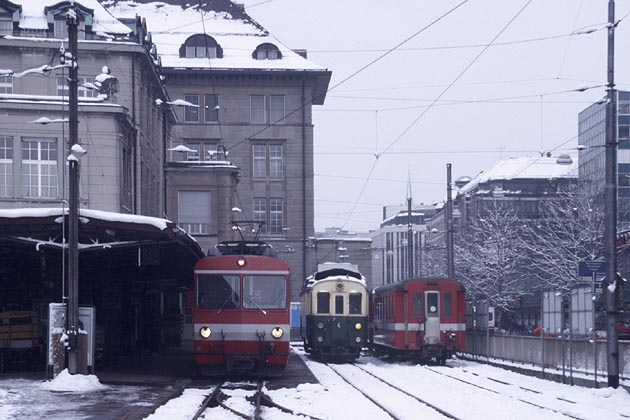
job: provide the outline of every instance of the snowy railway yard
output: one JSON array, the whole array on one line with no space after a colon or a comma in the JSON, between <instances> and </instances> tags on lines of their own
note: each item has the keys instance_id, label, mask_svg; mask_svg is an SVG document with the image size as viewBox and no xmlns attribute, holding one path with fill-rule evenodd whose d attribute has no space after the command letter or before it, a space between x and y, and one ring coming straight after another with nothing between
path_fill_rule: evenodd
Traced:
<instances>
[{"instance_id":1,"label":"snowy railway yard","mask_svg":"<svg viewBox=\"0 0 630 420\"><path fill-rule=\"evenodd\" d=\"M625 389L602 388L598 389L566 385L527 376L477 362L456 359L447 361L446 366L424 366L406 361L390 361L369 356L362 357L354 364L329 364L313 360L297 346L293 348L320 383L302 383L295 386L281 380L220 382L205 380L182 381L166 386L103 385L95 376L84 376L78 384L76 377L61 375L52 382L33 379L0 378L0 419L46 418L51 419L148 419L152 420L201 419L234 419L243 418L280 420L293 418L316 419L485 419L566 419L589 420L630 418L630 396ZM204 402L209 405L200 410Z\"/></svg>"}]
</instances>

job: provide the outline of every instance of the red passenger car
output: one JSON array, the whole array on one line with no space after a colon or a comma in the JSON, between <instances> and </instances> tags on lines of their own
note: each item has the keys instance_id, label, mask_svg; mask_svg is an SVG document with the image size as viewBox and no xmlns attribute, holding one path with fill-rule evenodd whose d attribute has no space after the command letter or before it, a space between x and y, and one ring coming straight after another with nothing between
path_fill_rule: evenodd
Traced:
<instances>
[{"instance_id":1,"label":"red passenger car","mask_svg":"<svg viewBox=\"0 0 630 420\"><path fill-rule=\"evenodd\" d=\"M432 359L436 362L442 364L458 350L464 350L466 321L464 288L459 282L441 278L417 278L379 287L373 290L370 315L371 321L371 346L375 351L384 353L405 354L417 357L422 363Z\"/></svg>"},{"instance_id":2,"label":"red passenger car","mask_svg":"<svg viewBox=\"0 0 630 420\"><path fill-rule=\"evenodd\" d=\"M201 373L207 375L230 373L253 373L261 375L273 375L281 373L287 362L289 350L290 313L288 304L289 296L289 268L285 262L275 257L271 245L258 241L221 242L217 247L217 255L203 258L196 264L194 274L194 300L193 310L195 362Z\"/></svg>"}]
</instances>

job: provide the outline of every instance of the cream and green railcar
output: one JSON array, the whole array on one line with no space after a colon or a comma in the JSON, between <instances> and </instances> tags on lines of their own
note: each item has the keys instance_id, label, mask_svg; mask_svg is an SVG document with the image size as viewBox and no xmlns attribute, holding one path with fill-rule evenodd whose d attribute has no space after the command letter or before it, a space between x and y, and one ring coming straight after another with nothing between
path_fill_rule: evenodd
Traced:
<instances>
[{"instance_id":1,"label":"cream and green railcar","mask_svg":"<svg viewBox=\"0 0 630 420\"><path fill-rule=\"evenodd\" d=\"M322 359L353 360L359 357L362 348L366 346L367 337L368 295L365 278L359 271L356 265L347 263L326 263L318 265L318 271L308 278L302 291L301 302L300 332L304 342L305 350L314 356Z\"/></svg>"}]
</instances>

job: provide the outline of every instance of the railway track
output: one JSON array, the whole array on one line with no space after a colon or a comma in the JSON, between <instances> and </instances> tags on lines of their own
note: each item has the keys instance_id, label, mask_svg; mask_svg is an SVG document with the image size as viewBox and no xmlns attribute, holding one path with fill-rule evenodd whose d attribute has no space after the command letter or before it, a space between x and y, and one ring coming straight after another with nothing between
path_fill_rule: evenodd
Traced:
<instances>
[{"instance_id":1,"label":"railway track","mask_svg":"<svg viewBox=\"0 0 630 420\"><path fill-rule=\"evenodd\" d=\"M458 417L437 406L426 401L383 379L363 368L355 364L351 364L335 366L326 363L326 366L339 376L339 377L394 420L425 418L437 419L438 418L446 418L454 420L460 420ZM405 412L400 412L394 407L387 406L387 402L398 401L395 405L401 407L405 407ZM413 400L400 404L401 399ZM380 386L370 386L370 382L378 384ZM408 409L415 404L417 409ZM383 389L382 384L386 384L387 388ZM366 391L371 388L372 392Z\"/></svg>"},{"instance_id":2,"label":"railway track","mask_svg":"<svg viewBox=\"0 0 630 420\"><path fill-rule=\"evenodd\" d=\"M275 403L268 395L263 392L265 381L261 379L256 384L252 383L248 383L228 384L224 381L215 385L214 389L205 397L191 420L196 420L209 414L207 410L219 407L241 418L249 420L265 420L263 407L274 408L284 413L294 416L302 416L302 418L316 420L323 420L316 417L306 414L298 412ZM237 390L254 391L251 395L245 396L245 399L251 403L253 409L246 413L241 408L237 409L232 406L229 401L231 397L229 394L230 390ZM274 418L270 414L269 419Z\"/></svg>"},{"instance_id":3,"label":"railway track","mask_svg":"<svg viewBox=\"0 0 630 420\"><path fill-rule=\"evenodd\" d=\"M543 394L539 391L525 387L514 385L508 382L490 377L482 378L491 382L495 387L504 388L504 392L489 386L484 386L479 384L450 374L441 369L437 369L423 365L421 368L434 374L449 378L449 379L463 383L475 388L495 394L504 396L513 399L540 409L546 411L551 412L577 420L585 420L584 418L569 412L556 408L549 407L538 402L534 402L517 395L509 390L510 387L519 388L519 389L535 395ZM574 405L578 403L561 397L556 397L557 400L567 404ZM471 372L470 375L479 379L479 375ZM620 416L630 418L622 413L619 413ZM464 372L469 372L463 369Z\"/></svg>"}]
</instances>

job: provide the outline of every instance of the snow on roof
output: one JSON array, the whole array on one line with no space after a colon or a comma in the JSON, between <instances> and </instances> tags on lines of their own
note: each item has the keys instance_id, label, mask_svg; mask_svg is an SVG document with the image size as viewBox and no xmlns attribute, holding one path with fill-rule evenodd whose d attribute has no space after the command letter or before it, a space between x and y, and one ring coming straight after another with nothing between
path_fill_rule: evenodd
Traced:
<instances>
[{"instance_id":1,"label":"snow on roof","mask_svg":"<svg viewBox=\"0 0 630 420\"><path fill-rule=\"evenodd\" d=\"M493 167L487 171L482 172L476 176L459 190L459 193L466 193L472 191L480 184L495 180L536 179L577 178L578 164L576 156L571 156L573 162L567 166L556 163L557 157L520 157L510 158L500 161Z\"/></svg>"},{"instance_id":2,"label":"snow on roof","mask_svg":"<svg viewBox=\"0 0 630 420\"><path fill-rule=\"evenodd\" d=\"M147 29L151 34L151 39L156 46L163 67L172 68L241 69L288 70L327 70L304 58L284 45L252 20L236 19L229 12L208 10L212 5L204 4L205 10L200 11L195 2L184 6L174 5L167 2L148 2L143 4L132 1L107 1L103 3L113 15L120 19L134 19L137 14L146 18ZM179 49L191 35L204 33L212 37L223 49L223 58L180 58ZM280 51L283 58L275 60L256 60L251 55L261 43L273 43Z\"/></svg>"},{"instance_id":3,"label":"snow on roof","mask_svg":"<svg viewBox=\"0 0 630 420\"><path fill-rule=\"evenodd\" d=\"M44 30L48 29L48 22L47 17L44 11L46 7L54 6L62 2L61 0L10 0L14 4L23 6L19 26L22 29L33 29ZM76 3L94 11L92 30L95 32L99 32L119 34L127 34L131 32L130 28L119 21L113 16L96 0L75 0Z\"/></svg>"},{"instance_id":4,"label":"snow on roof","mask_svg":"<svg viewBox=\"0 0 630 420\"><path fill-rule=\"evenodd\" d=\"M151 225L161 230L166 229L169 224L174 224L170 220L153 217L118 213L88 209L79 209L79 215L85 218L91 218L113 222L134 223ZM16 218L29 217L36 218L56 216L60 216L64 213L68 214L68 209L63 210L60 208L20 208L18 209L0 209L0 218Z\"/></svg>"}]
</instances>

